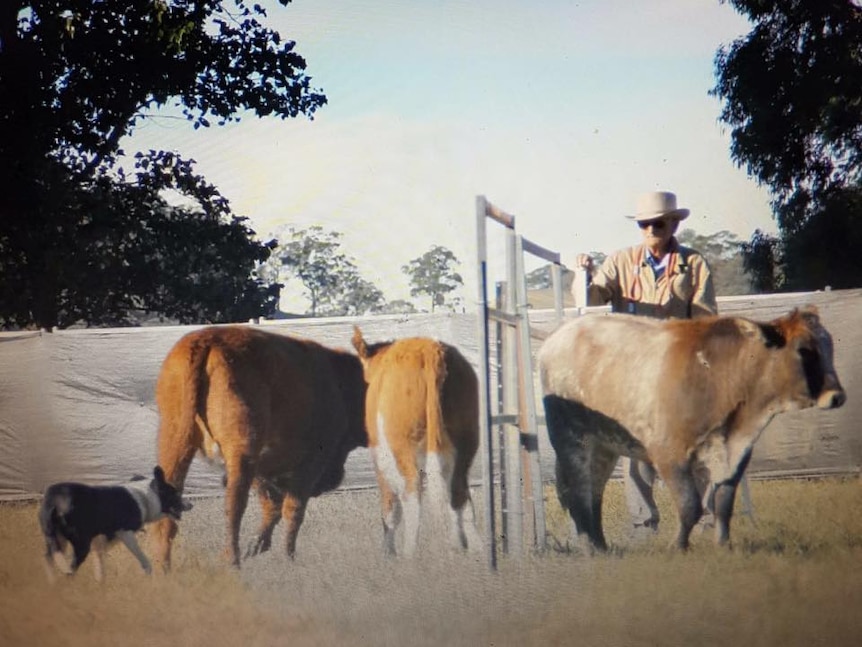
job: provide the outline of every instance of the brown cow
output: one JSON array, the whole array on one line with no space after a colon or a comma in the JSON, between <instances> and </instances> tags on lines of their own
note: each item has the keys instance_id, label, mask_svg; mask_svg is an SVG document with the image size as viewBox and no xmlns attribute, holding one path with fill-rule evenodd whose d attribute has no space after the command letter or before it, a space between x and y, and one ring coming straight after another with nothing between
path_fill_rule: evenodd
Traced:
<instances>
[{"instance_id":1,"label":"brown cow","mask_svg":"<svg viewBox=\"0 0 862 647\"><path fill-rule=\"evenodd\" d=\"M410 338L367 345L359 328L355 326L352 340L362 362L368 387L366 402L366 427L380 490L384 531L384 551L395 555L395 533L404 512L404 554L412 555L417 544L423 471L426 476L425 494L434 502L434 512L440 517L444 507L450 510L450 537L454 545L473 550L480 546L468 484L468 473L479 444L478 419L478 380L472 367L456 348L428 338Z\"/></svg>"},{"instance_id":2,"label":"brown cow","mask_svg":"<svg viewBox=\"0 0 862 647\"><path fill-rule=\"evenodd\" d=\"M166 356L158 379L156 397L160 414L159 463L164 469L167 480L181 491L195 452L224 462L226 477L225 505L228 539L226 553L232 564L239 566L239 530L252 482L258 491L263 517L257 540L249 547L246 557L269 549L274 528L282 515L287 525L286 551L292 558L308 499L338 487L343 477L345 459L354 448L368 444L363 421L365 386L360 360L349 352L330 349L313 342L240 325L205 328L183 336ZM169 568L171 542L177 531L174 521L162 520L159 530L159 556L164 568Z\"/></svg>"},{"instance_id":3,"label":"brown cow","mask_svg":"<svg viewBox=\"0 0 862 647\"><path fill-rule=\"evenodd\" d=\"M683 550L688 547L690 531L703 513L694 472L706 472L713 490L717 543L727 544L736 487L746 468L754 442L775 414L815 406L826 409L842 406L846 397L833 367L832 339L820 322L816 308L808 307L767 323L727 317L664 321L625 315L578 318L563 325L545 341L538 356L549 436L557 457L557 488L560 501L569 511L580 534L586 534L594 548L606 550L601 517L603 491L620 454L651 462L670 489L681 522L675 544Z\"/></svg>"}]
</instances>

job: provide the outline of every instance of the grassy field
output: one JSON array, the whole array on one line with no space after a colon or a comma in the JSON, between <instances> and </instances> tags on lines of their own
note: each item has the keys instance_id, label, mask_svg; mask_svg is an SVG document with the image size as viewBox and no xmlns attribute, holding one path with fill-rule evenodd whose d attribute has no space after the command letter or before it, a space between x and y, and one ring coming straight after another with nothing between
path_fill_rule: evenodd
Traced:
<instances>
[{"instance_id":1,"label":"grassy field","mask_svg":"<svg viewBox=\"0 0 862 647\"><path fill-rule=\"evenodd\" d=\"M50 587L44 573L35 504L0 505L0 645L88 645L250 645L777 645L858 645L862 637L862 482L855 480L752 482L755 517L735 519L732 551L714 548L711 537L696 535L688 555L668 549L674 527L666 491L658 491L665 524L657 538L633 546L626 541L621 484L609 485L605 532L613 546L609 555L590 557L567 550L569 523L549 491L548 523L555 549L542 556L502 557L498 573L488 573L483 555L454 555L439 547L424 534L416 560L385 560L382 556L376 491L334 493L312 501L300 536L296 561L290 564L281 551L283 532L277 531L278 550L245 562L240 572L222 565L223 517L219 499L201 500L183 519L171 575L146 577L122 545L108 553L105 583L96 584L89 559L75 578L65 578ZM252 538L257 520L257 503L251 503L243 530L243 543Z\"/></svg>"}]
</instances>

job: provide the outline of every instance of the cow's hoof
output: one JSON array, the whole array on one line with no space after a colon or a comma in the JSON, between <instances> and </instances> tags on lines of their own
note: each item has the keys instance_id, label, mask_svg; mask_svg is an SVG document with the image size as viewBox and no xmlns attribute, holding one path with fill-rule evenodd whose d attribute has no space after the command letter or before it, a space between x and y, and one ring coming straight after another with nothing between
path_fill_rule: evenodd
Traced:
<instances>
[{"instance_id":1,"label":"cow's hoof","mask_svg":"<svg viewBox=\"0 0 862 647\"><path fill-rule=\"evenodd\" d=\"M260 538L249 544L244 556L246 559L267 552L270 548L270 543Z\"/></svg>"}]
</instances>

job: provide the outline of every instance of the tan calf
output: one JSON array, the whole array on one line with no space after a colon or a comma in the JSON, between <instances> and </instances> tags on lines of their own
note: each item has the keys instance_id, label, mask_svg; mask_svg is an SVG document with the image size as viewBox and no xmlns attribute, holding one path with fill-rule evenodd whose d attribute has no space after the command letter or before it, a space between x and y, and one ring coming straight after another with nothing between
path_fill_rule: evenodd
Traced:
<instances>
[{"instance_id":1,"label":"tan calf","mask_svg":"<svg viewBox=\"0 0 862 647\"><path fill-rule=\"evenodd\" d=\"M395 554L395 531L404 516L403 553L413 555L417 543L421 500L423 496L422 474L426 477L424 497L431 500L438 518L448 508L450 538L454 545L473 550L480 546L468 484L468 472L478 447L478 382L474 370L457 349L441 342L426 338L408 338L395 341L366 345L359 328L354 328L353 344L362 362L368 387L366 402L366 427L380 490L384 531L384 548L387 554Z\"/></svg>"},{"instance_id":2,"label":"tan calf","mask_svg":"<svg viewBox=\"0 0 862 647\"><path fill-rule=\"evenodd\" d=\"M745 470L756 439L775 414L816 406L824 410L842 406L846 397L834 369L832 341L813 306L769 322L761 323L741 318L719 317L667 321L624 315L582 317L564 324L545 341L538 356L549 436L557 457L557 486L559 498L574 520L579 534L586 534L594 548L606 549L601 516L603 490L620 454L651 462L669 488L679 513L678 547L687 549L690 531L703 512L694 474L708 472L716 519L716 541L727 544L736 487Z\"/></svg>"}]
</instances>

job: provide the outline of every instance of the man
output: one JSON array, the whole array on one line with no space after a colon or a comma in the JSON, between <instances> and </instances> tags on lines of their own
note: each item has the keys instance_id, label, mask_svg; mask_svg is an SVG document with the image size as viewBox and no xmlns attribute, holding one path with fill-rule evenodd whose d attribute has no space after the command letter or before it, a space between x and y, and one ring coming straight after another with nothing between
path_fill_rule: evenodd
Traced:
<instances>
[{"instance_id":1,"label":"man","mask_svg":"<svg viewBox=\"0 0 862 647\"><path fill-rule=\"evenodd\" d=\"M688 217L690 210L678 207L675 193L661 191L646 193L638 197L636 214L628 218L635 220L643 235L642 244L615 252L594 272L591 257L584 254L577 255L576 264L587 271L588 281L587 295L588 305L602 305L610 301L613 312L661 318L688 318L717 314L717 305L710 270L703 256L695 250L680 245L674 236L681 221ZM647 529L656 530L660 515L651 494L655 473L650 465L623 457L623 469L627 504L633 521L635 537ZM711 510L711 504L704 507Z\"/></svg>"}]
</instances>

